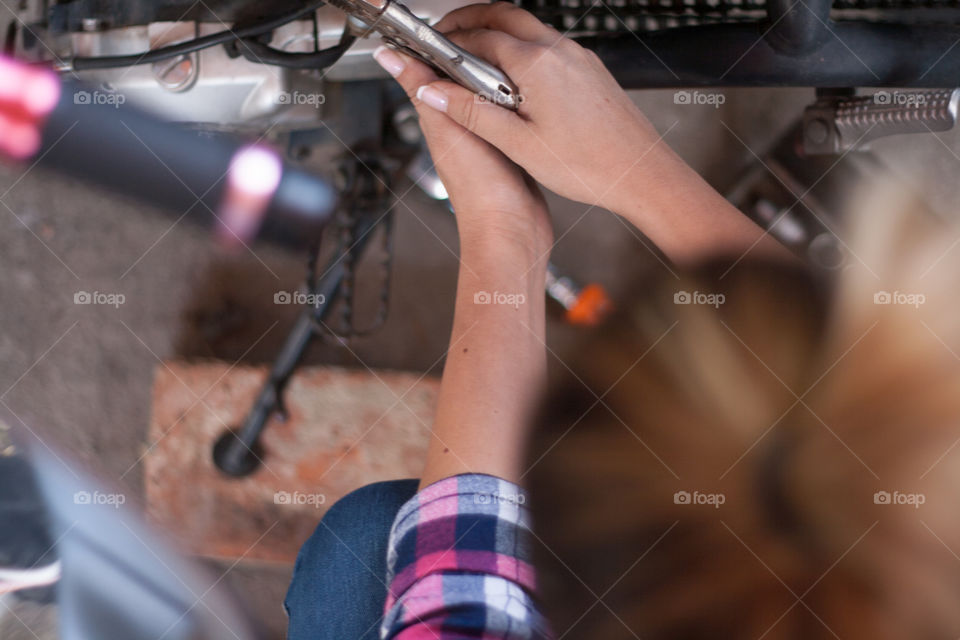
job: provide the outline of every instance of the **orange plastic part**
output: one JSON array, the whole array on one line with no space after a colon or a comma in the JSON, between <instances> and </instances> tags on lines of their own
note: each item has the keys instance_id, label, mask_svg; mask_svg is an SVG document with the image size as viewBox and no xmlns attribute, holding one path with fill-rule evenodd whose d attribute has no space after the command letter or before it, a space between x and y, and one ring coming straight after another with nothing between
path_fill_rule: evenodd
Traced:
<instances>
[{"instance_id":1,"label":"orange plastic part","mask_svg":"<svg viewBox=\"0 0 960 640\"><path fill-rule=\"evenodd\" d=\"M613 307L612 301L603 287L598 284L589 284L582 289L575 303L566 313L566 318L569 323L578 326L592 327L600 324L609 314Z\"/></svg>"}]
</instances>

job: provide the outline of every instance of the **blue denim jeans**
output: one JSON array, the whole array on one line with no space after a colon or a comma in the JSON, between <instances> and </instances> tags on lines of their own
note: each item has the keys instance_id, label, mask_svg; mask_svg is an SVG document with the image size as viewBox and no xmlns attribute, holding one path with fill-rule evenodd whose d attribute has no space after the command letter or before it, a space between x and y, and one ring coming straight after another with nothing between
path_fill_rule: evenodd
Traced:
<instances>
[{"instance_id":1,"label":"blue denim jeans","mask_svg":"<svg viewBox=\"0 0 960 640\"><path fill-rule=\"evenodd\" d=\"M365 486L345 496L329 509L310 538L304 543L297 557L292 580L284 604L289 619L288 640L374 640L378 638L386 595L386 557L389 532L399 508L416 493L419 480L411 479L376 483Z\"/></svg>"}]
</instances>

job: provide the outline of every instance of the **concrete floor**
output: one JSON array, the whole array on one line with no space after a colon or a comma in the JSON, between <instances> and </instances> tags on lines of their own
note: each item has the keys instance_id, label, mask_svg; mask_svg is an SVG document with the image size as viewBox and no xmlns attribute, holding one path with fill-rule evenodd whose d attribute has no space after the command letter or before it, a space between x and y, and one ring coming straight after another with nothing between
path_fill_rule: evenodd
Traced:
<instances>
[{"instance_id":1,"label":"concrete floor","mask_svg":"<svg viewBox=\"0 0 960 640\"><path fill-rule=\"evenodd\" d=\"M14 415L72 464L90 471L125 494L130 509L142 504L142 474L137 462L144 448L152 375L160 360L170 358L212 358L253 363L270 361L292 319L291 309L272 304L273 291L295 287L303 277L304 257L262 244L232 256L215 250L206 234L187 223L176 224L144 206L37 170L9 167L0 171L0 361L0 397ZM416 371L439 370L450 327L457 264L455 223L447 212L415 190L406 195L397 215L395 272L389 321L379 333L352 346L363 365ZM813 95L808 90L731 90L723 107L674 105L670 91L637 92L633 96L671 145L720 189L730 184L740 169L775 140ZM559 241L553 255L556 264L579 279L598 281L615 290L640 270L661 268L634 232L609 213L553 198L551 202ZM960 136L951 132L940 137L920 136L876 145L892 167L924 187L936 208L948 215L958 202ZM290 570L239 565L226 572L224 580L279 639L285 625L280 605ZM12 614L0 603L0 637L10 640L56 638L55 608L9 602ZM120 307L74 305L76 291L123 292L127 302ZM312 352L310 362L362 366L349 351L324 345ZM550 325L551 345L559 350L574 339L575 333L555 322Z\"/></svg>"}]
</instances>

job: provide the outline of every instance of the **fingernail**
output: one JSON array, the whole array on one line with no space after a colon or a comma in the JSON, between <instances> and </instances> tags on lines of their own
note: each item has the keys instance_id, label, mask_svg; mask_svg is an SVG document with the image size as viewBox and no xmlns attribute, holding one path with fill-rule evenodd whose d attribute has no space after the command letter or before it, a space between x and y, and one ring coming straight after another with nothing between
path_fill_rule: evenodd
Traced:
<instances>
[{"instance_id":1,"label":"fingernail","mask_svg":"<svg viewBox=\"0 0 960 640\"><path fill-rule=\"evenodd\" d=\"M377 63L387 71L391 76L396 77L402 73L406 65L404 61L397 53L385 46L381 45L373 52L373 56Z\"/></svg>"},{"instance_id":2,"label":"fingernail","mask_svg":"<svg viewBox=\"0 0 960 640\"><path fill-rule=\"evenodd\" d=\"M432 108L441 112L446 112L448 105L448 98L445 93L429 85L425 85L418 88L416 96L423 103Z\"/></svg>"}]
</instances>

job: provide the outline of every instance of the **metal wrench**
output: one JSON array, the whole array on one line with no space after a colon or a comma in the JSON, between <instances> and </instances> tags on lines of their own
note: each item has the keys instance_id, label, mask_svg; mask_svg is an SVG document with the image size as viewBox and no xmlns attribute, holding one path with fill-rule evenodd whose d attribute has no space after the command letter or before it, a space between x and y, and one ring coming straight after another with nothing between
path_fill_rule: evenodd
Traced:
<instances>
[{"instance_id":1,"label":"metal wrench","mask_svg":"<svg viewBox=\"0 0 960 640\"><path fill-rule=\"evenodd\" d=\"M409 53L441 71L461 85L477 94L481 99L512 110L518 110L521 99L516 86L504 72L453 43L442 34L417 17L404 5L394 0L330 0L332 4L363 23L371 30L380 34L387 44Z\"/></svg>"}]
</instances>

